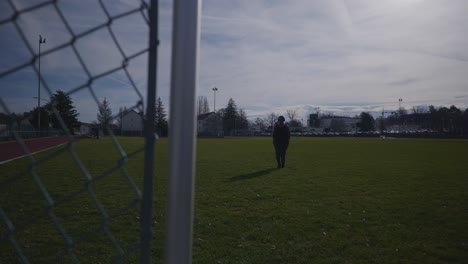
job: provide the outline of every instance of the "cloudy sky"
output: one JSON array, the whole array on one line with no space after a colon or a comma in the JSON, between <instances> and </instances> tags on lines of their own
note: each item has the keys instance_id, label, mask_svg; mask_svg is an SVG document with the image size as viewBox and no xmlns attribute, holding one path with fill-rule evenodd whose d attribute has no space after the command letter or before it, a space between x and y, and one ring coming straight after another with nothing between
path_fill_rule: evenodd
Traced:
<instances>
[{"instance_id":1,"label":"cloudy sky","mask_svg":"<svg viewBox=\"0 0 468 264\"><path fill-rule=\"evenodd\" d=\"M364 111L394 110L398 108L398 99L403 98L402 105L408 109L414 106L424 105L468 107L468 36L465 31L468 24L468 1L463 0L247 0L203 0L198 95L207 96L213 108L213 85L219 89L216 95L216 108L224 107L230 97L252 117L272 112L284 114L287 109L297 109L302 116L319 107L322 112L351 115ZM71 96L79 112L81 121L90 122L96 119L97 108L96 100L108 99L115 114L121 106L133 106L140 97L146 97L146 54L130 60L128 70L137 88L132 87L124 71L120 70L95 80L91 87L76 91L71 90L87 82L89 78L70 46L44 55L41 60L41 71L50 90L74 91ZM50 5L21 15L16 22L33 50L37 53L38 33L47 38L47 42L41 46L42 52L70 42L71 36L54 7ZM139 7L139 1L122 0L118 1L105 0L105 10L94 0L80 1L62 1L56 6L64 15L75 35L106 22L106 12L113 16ZM105 28L78 39L75 45L90 75L95 76L121 65L124 57ZM29 110L37 104L37 77L32 66L0 78L0 95L10 111L21 112ZM169 100L171 39L172 27L172 1L160 1L160 40L158 74L158 94L167 106ZM148 27L140 12L114 21L111 28L126 57L146 49L148 41ZM31 60L31 54L13 23L2 23L0 27L2 38L0 45L0 73ZM6 1L0 3L0 21L12 17L12 11ZM38 0L15 0L16 8L20 10L42 2ZM43 87L41 94L48 94Z\"/></svg>"}]
</instances>

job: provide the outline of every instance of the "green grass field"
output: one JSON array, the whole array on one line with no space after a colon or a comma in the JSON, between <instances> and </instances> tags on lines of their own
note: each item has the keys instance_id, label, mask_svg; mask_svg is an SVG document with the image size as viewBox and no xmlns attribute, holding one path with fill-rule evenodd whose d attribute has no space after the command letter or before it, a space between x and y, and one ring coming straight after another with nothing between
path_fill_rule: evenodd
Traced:
<instances>
[{"instance_id":1,"label":"green grass field","mask_svg":"<svg viewBox=\"0 0 468 264\"><path fill-rule=\"evenodd\" d=\"M292 138L288 152L286 169L276 169L271 138L198 139L193 248L193 263L468 263L468 140L429 140L338 138ZM103 220L87 190L58 205L52 210L68 234L77 241L72 250L83 263L107 263L119 254L100 227ZM127 179L122 176L121 170L115 170L96 180L91 186L107 213L113 217L105 225L125 251L138 242L140 233L138 211L135 207L123 212L119 210L128 206L136 196ZM0 183L12 175L29 170L37 172L55 201L65 200L68 194L81 190L86 182L68 151L64 151L32 168L26 159L17 160L0 166ZM30 174L0 187L0 206L16 227L22 226L47 207ZM20 229L14 237L32 263L44 263L65 249L65 242L48 216ZM153 259L156 264L164 260L164 240L167 164L167 138L157 142L156 161L157 170L154 185L154 222ZM117 165L118 153L109 139L79 141L73 149L94 178ZM143 171L143 153L131 157L125 167L137 185L141 188ZM18 263L12 244L3 240L0 244L0 263ZM142 138L117 138L127 153L140 148L144 143ZM138 251L124 257L130 262L138 262ZM38 161L53 153L56 149L35 155ZM0 236L4 238L6 227L4 221L0 221ZM72 263L65 257L59 263Z\"/></svg>"}]
</instances>

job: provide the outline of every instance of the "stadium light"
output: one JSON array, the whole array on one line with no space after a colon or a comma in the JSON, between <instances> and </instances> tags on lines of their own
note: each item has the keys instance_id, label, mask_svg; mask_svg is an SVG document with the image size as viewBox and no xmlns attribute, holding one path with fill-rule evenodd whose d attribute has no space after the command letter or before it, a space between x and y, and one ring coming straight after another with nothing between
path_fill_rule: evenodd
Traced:
<instances>
[{"instance_id":1,"label":"stadium light","mask_svg":"<svg viewBox=\"0 0 468 264\"><path fill-rule=\"evenodd\" d=\"M40 62L41 54L41 44L45 44L47 40L40 35L39 36L39 41L38 64L38 70L39 74L38 79L38 95L37 99L38 101L38 127L39 131L41 127L40 124L40 102L41 98L40 95L41 77L41 60Z\"/></svg>"},{"instance_id":2,"label":"stadium light","mask_svg":"<svg viewBox=\"0 0 468 264\"><path fill-rule=\"evenodd\" d=\"M401 131L401 114L402 116L401 102L404 100L401 98L398 99L399 103L399 107L398 112L399 113L398 117L399 121L398 119L399 126L398 133L402 132Z\"/></svg>"},{"instance_id":3,"label":"stadium light","mask_svg":"<svg viewBox=\"0 0 468 264\"><path fill-rule=\"evenodd\" d=\"M212 89L214 93L214 102L213 109L214 107L214 112L216 112L215 104L216 100L216 91L218 91L218 88L217 87L213 87Z\"/></svg>"}]
</instances>

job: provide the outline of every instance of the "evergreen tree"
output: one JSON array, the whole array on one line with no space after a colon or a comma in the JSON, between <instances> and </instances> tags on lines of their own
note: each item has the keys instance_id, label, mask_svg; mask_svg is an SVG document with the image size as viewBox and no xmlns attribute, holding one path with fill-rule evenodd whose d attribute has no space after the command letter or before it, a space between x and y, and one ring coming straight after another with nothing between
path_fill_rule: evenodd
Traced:
<instances>
[{"instance_id":1,"label":"evergreen tree","mask_svg":"<svg viewBox=\"0 0 468 264\"><path fill-rule=\"evenodd\" d=\"M64 123L65 127L61 126L59 119L55 114L52 114L50 120L51 118L52 127L58 129L68 129L73 135L73 128L79 127L79 123L77 118L79 115L77 111L73 105L73 100L72 102L71 97L59 89L56 93L51 96L51 101L54 108L56 109ZM46 105L49 109L51 108L50 104Z\"/></svg>"},{"instance_id":2,"label":"evergreen tree","mask_svg":"<svg viewBox=\"0 0 468 264\"><path fill-rule=\"evenodd\" d=\"M367 132L368 131L373 131L375 128L375 121L373 116L366 112L362 112L360 115L361 120L361 124L360 125L361 131Z\"/></svg>"},{"instance_id":3,"label":"evergreen tree","mask_svg":"<svg viewBox=\"0 0 468 264\"><path fill-rule=\"evenodd\" d=\"M239 112L236 124L236 129L248 129L249 123L248 121L246 111L245 113L244 109L240 108L238 112Z\"/></svg>"},{"instance_id":4,"label":"evergreen tree","mask_svg":"<svg viewBox=\"0 0 468 264\"><path fill-rule=\"evenodd\" d=\"M448 128L450 133L455 134L462 134L463 128L462 130L463 125L463 121L462 110L458 109L456 106L452 105L449 109L449 117Z\"/></svg>"},{"instance_id":5,"label":"evergreen tree","mask_svg":"<svg viewBox=\"0 0 468 264\"><path fill-rule=\"evenodd\" d=\"M27 118L29 113L25 112L23 115L14 113L14 112L8 114L6 113L1 113L0 111L0 124L8 124L6 125L10 128L8 129L18 130L21 124L21 121L25 118Z\"/></svg>"},{"instance_id":6,"label":"evergreen tree","mask_svg":"<svg viewBox=\"0 0 468 264\"><path fill-rule=\"evenodd\" d=\"M226 107L226 108L218 110L218 114L222 117L223 123L223 128L227 134L232 134L237 130L248 129L248 123L246 112L242 109L238 108L234 100L230 98Z\"/></svg>"},{"instance_id":7,"label":"evergreen tree","mask_svg":"<svg viewBox=\"0 0 468 264\"><path fill-rule=\"evenodd\" d=\"M223 127L225 131L230 132L234 131L236 128L236 122L238 118L239 113L238 112L237 106L235 102L232 98L230 98L226 107L223 111L222 120L223 118Z\"/></svg>"},{"instance_id":8,"label":"evergreen tree","mask_svg":"<svg viewBox=\"0 0 468 264\"><path fill-rule=\"evenodd\" d=\"M48 107L46 106L40 108L40 128L49 128L49 125L51 117L50 111L46 108ZM31 114L29 120L31 124L34 128L38 128L38 117L39 119L38 112L38 108L36 107L30 112Z\"/></svg>"},{"instance_id":9,"label":"evergreen tree","mask_svg":"<svg viewBox=\"0 0 468 264\"><path fill-rule=\"evenodd\" d=\"M110 105L106 98L104 98L103 102L99 106L99 111L97 115L98 124L100 128L102 128L105 134L107 135L109 131L108 130L108 126L112 124L112 111L110 107Z\"/></svg>"},{"instance_id":10,"label":"evergreen tree","mask_svg":"<svg viewBox=\"0 0 468 264\"><path fill-rule=\"evenodd\" d=\"M467 107L463 113L462 120L463 123L462 128L462 134L464 135L468 135L468 109Z\"/></svg>"},{"instance_id":11,"label":"evergreen tree","mask_svg":"<svg viewBox=\"0 0 468 264\"><path fill-rule=\"evenodd\" d=\"M166 113L165 108L160 97L158 97L156 103L155 120L155 124L156 130L159 136L167 136L168 132L168 123L166 118L167 114Z\"/></svg>"}]
</instances>

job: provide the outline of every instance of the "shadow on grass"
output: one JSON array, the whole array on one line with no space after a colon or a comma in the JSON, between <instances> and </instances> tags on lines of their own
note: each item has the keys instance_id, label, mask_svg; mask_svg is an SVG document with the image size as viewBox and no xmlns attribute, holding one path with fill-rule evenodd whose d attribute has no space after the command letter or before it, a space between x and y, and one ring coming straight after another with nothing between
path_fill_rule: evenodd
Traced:
<instances>
[{"instance_id":1,"label":"shadow on grass","mask_svg":"<svg viewBox=\"0 0 468 264\"><path fill-rule=\"evenodd\" d=\"M250 173L238 175L230 178L229 181L233 181L244 180L258 177L263 176L272 172L273 171L278 170L274 168L268 168L270 169L266 169Z\"/></svg>"}]
</instances>

